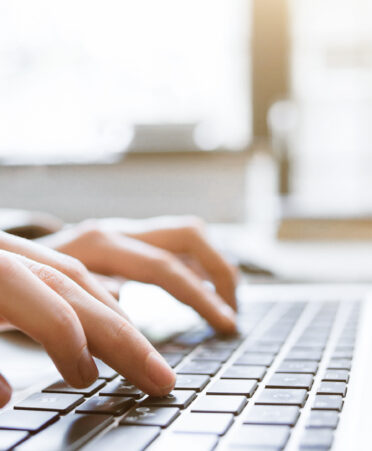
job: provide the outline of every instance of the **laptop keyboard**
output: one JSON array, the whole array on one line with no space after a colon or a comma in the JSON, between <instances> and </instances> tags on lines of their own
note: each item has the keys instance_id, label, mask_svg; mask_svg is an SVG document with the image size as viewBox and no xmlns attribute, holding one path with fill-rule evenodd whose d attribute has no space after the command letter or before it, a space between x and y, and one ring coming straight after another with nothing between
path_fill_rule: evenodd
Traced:
<instances>
[{"instance_id":1,"label":"laptop keyboard","mask_svg":"<svg viewBox=\"0 0 372 451\"><path fill-rule=\"evenodd\" d=\"M317 450L331 449L347 392L361 303L328 302L264 302L243 304L239 317L239 335L228 337L216 336L210 328L183 333L171 341L157 346L159 351L178 374L175 389L168 396L160 398L149 397L103 363L97 360L99 379L87 389L74 389L62 381L57 381L16 404L13 409L0 413L0 450L16 449L21 451L64 450L116 450L137 451L148 449L153 451L172 450L210 451L214 449L239 449L276 451L284 449Z\"/></svg>"}]
</instances>

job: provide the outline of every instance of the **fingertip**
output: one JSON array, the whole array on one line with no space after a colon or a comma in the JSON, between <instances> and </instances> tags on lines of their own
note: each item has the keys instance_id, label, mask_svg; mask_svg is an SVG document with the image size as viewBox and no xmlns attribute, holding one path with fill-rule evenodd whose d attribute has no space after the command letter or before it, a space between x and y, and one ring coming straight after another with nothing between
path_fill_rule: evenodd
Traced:
<instances>
[{"instance_id":1,"label":"fingertip","mask_svg":"<svg viewBox=\"0 0 372 451\"><path fill-rule=\"evenodd\" d=\"M150 393L157 396L163 396L169 393L174 387L176 380L176 376L173 370L169 366L160 354L155 351L151 351L147 356L145 366L147 375L151 381L156 387L152 392L155 391L155 393Z\"/></svg>"},{"instance_id":2,"label":"fingertip","mask_svg":"<svg viewBox=\"0 0 372 451\"><path fill-rule=\"evenodd\" d=\"M83 386L88 386L92 384L96 380L98 376L98 370L96 365L88 349L85 345L81 354L80 358L78 362L78 368L81 379Z\"/></svg>"},{"instance_id":3,"label":"fingertip","mask_svg":"<svg viewBox=\"0 0 372 451\"><path fill-rule=\"evenodd\" d=\"M227 334L233 333L237 331L237 323L236 312L228 304L222 303L217 307L220 314L221 320L218 326L218 331Z\"/></svg>"}]
</instances>

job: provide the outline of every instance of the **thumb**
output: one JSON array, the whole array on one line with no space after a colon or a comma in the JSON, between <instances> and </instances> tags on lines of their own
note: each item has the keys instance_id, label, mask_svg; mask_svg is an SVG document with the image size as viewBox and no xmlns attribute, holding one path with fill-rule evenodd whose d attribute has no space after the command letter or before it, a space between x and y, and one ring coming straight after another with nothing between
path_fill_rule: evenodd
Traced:
<instances>
[{"instance_id":1,"label":"thumb","mask_svg":"<svg viewBox=\"0 0 372 451\"><path fill-rule=\"evenodd\" d=\"M0 408L6 405L7 404L11 397L11 393L12 391L10 386L4 377L0 374Z\"/></svg>"}]
</instances>

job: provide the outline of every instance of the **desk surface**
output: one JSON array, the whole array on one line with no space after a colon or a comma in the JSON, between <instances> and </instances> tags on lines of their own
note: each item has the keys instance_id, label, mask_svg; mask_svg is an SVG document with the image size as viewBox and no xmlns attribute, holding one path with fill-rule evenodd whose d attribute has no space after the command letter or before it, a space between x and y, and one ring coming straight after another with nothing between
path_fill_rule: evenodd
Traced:
<instances>
[{"instance_id":1,"label":"desk surface","mask_svg":"<svg viewBox=\"0 0 372 451\"><path fill-rule=\"evenodd\" d=\"M350 282L372 282L372 242L280 242L275 237L276 230L273 226L264 224L251 226L231 225L215 226L211 228L211 238L221 249L231 253L241 259L247 258L252 261L270 269L281 278L289 281Z\"/></svg>"}]
</instances>

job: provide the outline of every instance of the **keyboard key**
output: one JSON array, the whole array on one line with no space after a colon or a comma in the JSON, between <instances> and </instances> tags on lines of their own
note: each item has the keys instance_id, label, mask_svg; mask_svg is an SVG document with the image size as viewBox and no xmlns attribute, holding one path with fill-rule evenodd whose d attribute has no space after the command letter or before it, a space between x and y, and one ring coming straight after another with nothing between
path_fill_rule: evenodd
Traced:
<instances>
[{"instance_id":1,"label":"keyboard key","mask_svg":"<svg viewBox=\"0 0 372 451\"><path fill-rule=\"evenodd\" d=\"M269 353L276 354L280 351L281 347L281 345L277 343L267 343L259 341L255 341L257 342L248 343L245 348L245 352L262 353Z\"/></svg>"},{"instance_id":2,"label":"keyboard key","mask_svg":"<svg viewBox=\"0 0 372 451\"><path fill-rule=\"evenodd\" d=\"M234 434L231 442L233 446L244 447L244 449L265 449L275 451L283 449L289 438L290 432L290 428L286 426L251 425L243 424Z\"/></svg>"},{"instance_id":3,"label":"keyboard key","mask_svg":"<svg viewBox=\"0 0 372 451\"><path fill-rule=\"evenodd\" d=\"M274 359L274 355L272 354L250 353L245 353L237 359L234 364L237 365L257 365L270 366L272 363Z\"/></svg>"},{"instance_id":4,"label":"keyboard key","mask_svg":"<svg viewBox=\"0 0 372 451\"><path fill-rule=\"evenodd\" d=\"M187 346L195 346L201 343L214 336L215 336L215 332L210 326L206 326L201 329L197 330L189 330L176 337L173 341L176 344Z\"/></svg>"},{"instance_id":5,"label":"keyboard key","mask_svg":"<svg viewBox=\"0 0 372 451\"><path fill-rule=\"evenodd\" d=\"M247 403L247 398L244 396L238 396L206 395L208 396L199 397L193 404L191 410L193 412L204 412L227 413L231 413L236 415L240 414L243 409Z\"/></svg>"},{"instance_id":6,"label":"keyboard key","mask_svg":"<svg viewBox=\"0 0 372 451\"><path fill-rule=\"evenodd\" d=\"M346 359L331 359L327 367L327 369L333 369L340 370L338 369L345 370L350 370L351 368L351 361Z\"/></svg>"},{"instance_id":7,"label":"keyboard key","mask_svg":"<svg viewBox=\"0 0 372 451\"><path fill-rule=\"evenodd\" d=\"M149 426L144 427L132 426L119 426L119 427L112 429L95 443L94 444L94 451L141 451L146 449L160 434L160 428Z\"/></svg>"},{"instance_id":8,"label":"keyboard key","mask_svg":"<svg viewBox=\"0 0 372 451\"><path fill-rule=\"evenodd\" d=\"M0 430L0 450L3 451L12 449L13 447L22 441L26 439L29 435L28 433L23 431L9 430Z\"/></svg>"},{"instance_id":9,"label":"keyboard key","mask_svg":"<svg viewBox=\"0 0 372 451\"><path fill-rule=\"evenodd\" d=\"M199 392L204 389L211 379L207 376L203 375L186 375L178 374L176 380L175 389L194 390Z\"/></svg>"},{"instance_id":10,"label":"keyboard key","mask_svg":"<svg viewBox=\"0 0 372 451\"><path fill-rule=\"evenodd\" d=\"M313 410L332 410L341 411L343 404L343 400L341 396L337 395L317 395L315 398L314 403L312 407Z\"/></svg>"},{"instance_id":11,"label":"keyboard key","mask_svg":"<svg viewBox=\"0 0 372 451\"><path fill-rule=\"evenodd\" d=\"M346 370L327 370L324 375L323 379L321 380L325 381L346 382L346 384L349 380L349 372Z\"/></svg>"},{"instance_id":12,"label":"keyboard key","mask_svg":"<svg viewBox=\"0 0 372 451\"><path fill-rule=\"evenodd\" d=\"M98 393L102 396L122 396L126 397L127 396L135 398L140 398L144 396L144 393L128 381L124 380L120 380L116 381L114 380L108 384Z\"/></svg>"},{"instance_id":13,"label":"keyboard key","mask_svg":"<svg viewBox=\"0 0 372 451\"><path fill-rule=\"evenodd\" d=\"M286 360L305 360L316 361L320 361L322 357L322 353L321 351L307 350L295 350L291 349L286 356Z\"/></svg>"},{"instance_id":14,"label":"keyboard key","mask_svg":"<svg viewBox=\"0 0 372 451\"><path fill-rule=\"evenodd\" d=\"M307 394L306 390L302 389L264 389L256 401L256 404L260 405L294 405L298 406L303 407L305 403L307 398Z\"/></svg>"},{"instance_id":15,"label":"keyboard key","mask_svg":"<svg viewBox=\"0 0 372 451\"><path fill-rule=\"evenodd\" d=\"M345 383L343 382L321 382L317 392L319 394L333 394L340 395L344 397L346 395L347 387Z\"/></svg>"},{"instance_id":16,"label":"keyboard key","mask_svg":"<svg viewBox=\"0 0 372 451\"><path fill-rule=\"evenodd\" d=\"M172 343L165 343L157 346L156 347L159 352L159 353L163 354L164 353L171 353L182 354L185 356L190 353L193 348L193 347Z\"/></svg>"},{"instance_id":17,"label":"keyboard key","mask_svg":"<svg viewBox=\"0 0 372 451\"><path fill-rule=\"evenodd\" d=\"M25 410L54 411L64 413L68 412L83 402L84 398L82 395L72 394L66 394L56 393L52 394L42 393L35 393L19 403L13 409Z\"/></svg>"},{"instance_id":18,"label":"keyboard key","mask_svg":"<svg viewBox=\"0 0 372 451\"><path fill-rule=\"evenodd\" d=\"M332 355L332 359L352 359L353 357L353 351L341 350L337 351L334 351Z\"/></svg>"},{"instance_id":19,"label":"keyboard key","mask_svg":"<svg viewBox=\"0 0 372 451\"><path fill-rule=\"evenodd\" d=\"M134 398L130 397L115 397L97 396L99 397L94 397L88 400L77 408L75 412L80 413L105 414L116 415L122 415L132 407L134 403Z\"/></svg>"},{"instance_id":20,"label":"keyboard key","mask_svg":"<svg viewBox=\"0 0 372 451\"><path fill-rule=\"evenodd\" d=\"M302 438L300 442L300 449L312 449L325 450L329 449L332 445L333 439L333 429L307 429Z\"/></svg>"},{"instance_id":21,"label":"keyboard key","mask_svg":"<svg viewBox=\"0 0 372 451\"><path fill-rule=\"evenodd\" d=\"M152 406L156 406L175 407L184 408L188 407L191 403L196 397L196 392L189 390L175 390L163 397L149 397L144 400L141 405Z\"/></svg>"},{"instance_id":22,"label":"keyboard key","mask_svg":"<svg viewBox=\"0 0 372 451\"><path fill-rule=\"evenodd\" d=\"M193 412L181 416L175 425L175 432L204 433L222 435L230 428L233 422L233 415L221 413L222 414L210 413L194 413Z\"/></svg>"},{"instance_id":23,"label":"keyboard key","mask_svg":"<svg viewBox=\"0 0 372 451\"><path fill-rule=\"evenodd\" d=\"M85 396L90 396L92 395L105 385L105 381L97 379L93 384L88 387L84 388L75 388L70 386L63 380L58 381L52 384L46 388L42 390L45 393L66 393L81 394Z\"/></svg>"},{"instance_id":24,"label":"keyboard key","mask_svg":"<svg viewBox=\"0 0 372 451\"><path fill-rule=\"evenodd\" d=\"M353 353L355 348L353 347L355 346L336 346L335 348L335 352L340 352L344 351L348 352Z\"/></svg>"},{"instance_id":25,"label":"keyboard key","mask_svg":"<svg viewBox=\"0 0 372 451\"><path fill-rule=\"evenodd\" d=\"M23 430L33 432L37 431L47 426L57 420L59 417L57 413L51 412L34 411L32 412L25 410L7 410L0 414L0 429L6 429Z\"/></svg>"},{"instance_id":26,"label":"keyboard key","mask_svg":"<svg viewBox=\"0 0 372 451\"><path fill-rule=\"evenodd\" d=\"M114 378L118 376L118 373L106 364L100 360L98 359L94 359L98 370L99 375L98 377L99 379L103 379L109 381L113 380Z\"/></svg>"},{"instance_id":27,"label":"keyboard key","mask_svg":"<svg viewBox=\"0 0 372 451\"><path fill-rule=\"evenodd\" d=\"M318 338L300 338L295 344L296 347L307 348L319 347L324 349L326 345L327 341L327 338L322 338L324 339Z\"/></svg>"},{"instance_id":28,"label":"keyboard key","mask_svg":"<svg viewBox=\"0 0 372 451\"><path fill-rule=\"evenodd\" d=\"M204 361L204 360L208 361L212 360L213 361L226 362L229 358L231 355L233 351L228 349L223 349L203 348L205 349L197 350L196 352L193 356L193 360L200 360Z\"/></svg>"},{"instance_id":29,"label":"keyboard key","mask_svg":"<svg viewBox=\"0 0 372 451\"><path fill-rule=\"evenodd\" d=\"M217 348L222 349L222 348L235 350L234 349L238 348L244 339L243 337L234 335L230 337L222 335L209 340L204 344L209 347Z\"/></svg>"},{"instance_id":30,"label":"keyboard key","mask_svg":"<svg viewBox=\"0 0 372 451\"><path fill-rule=\"evenodd\" d=\"M318 364L317 362L305 361L292 361L284 360L281 364L277 370L278 373L306 373L313 374L315 375L318 369Z\"/></svg>"},{"instance_id":31,"label":"keyboard key","mask_svg":"<svg viewBox=\"0 0 372 451\"><path fill-rule=\"evenodd\" d=\"M160 437L152 446L150 451L163 451L167 450L188 451L210 451L214 450L217 444L218 440L218 436L211 434L201 434L179 433L173 433Z\"/></svg>"},{"instance_id":32,"label":"keyboard key","mask_svg":"<svg viewBox=\"0 0 372 451\"><path fill-rule=\"evenodd\" d=\"M244 421L244 423L251 424L283 425L294 426L299 418L300 412L299 408L295 406L274 406L254 405L249 411L247 416Z\"/></svg>"},{"instance_id":33,"label":"keyboard key","mask_svg":"<svg viewBox=\"0 0 372 451\"><path fill-rule=\"evenodd\" d=\"M184 356L183 354L167 353L163 353L162 355L169 365L170 366L173 368L175 367L183 360Z\"/></svg>"},{"instance_id":34,"label":"keyboard key","mask_svg":"<svg viewBox=\"0 0 372 451\"><path fill-rule=\"evenodd\" d=\"M307 390L311 389L313 382L313 376L309 374L302 374L280 373L275 373L270 379L266 385L266 387L271 388L303 388Z\"/></svg>"},{"instance_id":35,"label":"keyboard key","mask_svg":"<svg viewBox=\"0 0 372 451\"><path fill-rule=\"evenodd\" d=\"M308 428L331 428L335 429L337 427L339 419L339 414L335 411L331 411L323 410L325 411L318 410L320 411L313 410L310 415L309 419L306 426Z\"/></svg>"},{"instance_id":36,"label":"keyboard key","mask_svg":"<svg viewBox=\"0 0 372 451\"><path fill-rule=\"evenodd\" d=\"M182 374L201 374L213 376L217 373L221 366L221 362L209 361L191 361L183 364L181 368L177 369L177 373Z\"/></svg>"},{"instance_id":37,"label":"keyboard key","mask_svg":"<svg viewBox=\"0 0 372 451\"><path fill-rule=\"evenodd\" d=\"M132 408L129 412L120 422L121 425L140 425L153 426L166 427L174 421L179 415L179 409L174 407L162 407L142 406Z\"/></svg>"},{"instance_id":38,"label":"keyboard key","mask_svg":"<svg viewBox=\"0 0 372 451\"><path fill-rule=\"evenodd\" d=\"M355 344L355 337L347 337L343 338L340 338L337 343L337 346L344 347L353 347Z\"/></svg>"},{"instance_id":39,"label":"keyboard key","mask_svg":"<svg viewBox=\"0 0 372 451\"><path fill-rule=\"evenodd\" d=\"M265 366L253 366L233 365L224 372L221 377L223 379L254 379L260 381L262 380L266 373L267 369Z\"/></svg>"},{"instance_id":40,"label":"keyboard key","mask_svg":"<svg viewBox=\"0 0 372 451\"><path fill-rule=\"evenodd\" d=\"M233 379L229 380L225 379L220 379L210 386L207 390L207 394L211 394L242 395L251 397L257 388L258 386L256 381L252 380L243 380Z\"/></svg>"},{"instance_id":41,"label":"keyboard key","mask_svg":"<svg viewBox=\"0 0 372 451\"><path fill-rule=\"evenodd\" d=\"M73 451L77 450L91 438L113 422L113 417L105 415L85 415L77 414L64 417L46 429L42 431L17 447L17 451L62 451L66 450Z\"/></svg>"},{"instance_id":42,"label":"keyboard key","mask_svg":"<svg viewBox=\"0 0 372 451\"><path fill-rule=\"evenodd\" d=\"M272 343L283 344L286 338L287 334L288 333L284 334L279 332L271 332L269 333L264 333L266 334L259 339L262 341L268 343Z\"/></svg>"}]
</instances>

